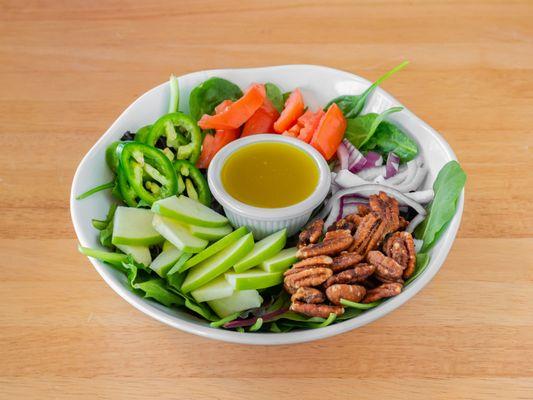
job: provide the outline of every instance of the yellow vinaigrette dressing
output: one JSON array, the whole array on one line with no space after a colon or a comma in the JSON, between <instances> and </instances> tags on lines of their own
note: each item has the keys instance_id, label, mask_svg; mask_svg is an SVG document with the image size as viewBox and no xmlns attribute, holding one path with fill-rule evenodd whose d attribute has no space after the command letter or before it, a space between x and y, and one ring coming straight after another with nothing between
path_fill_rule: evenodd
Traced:
<instances>
[{"instance_id":1,"label":"yellow vinaigrette dressing","mask_svg":"<svg viewBox=\"0 0 533 400\"><path fill-rule=\"evenodd\" d=\"M317 165L311 157L303 151L296 147L288 144L275 142L262 142L244 146L230 155L222 167L221 176L222 184L229 195L247 205L264 208L278 208L290 206L303 201L311 195L317 186L319 178L319 173Z\"/></svg>"}]
</instances>

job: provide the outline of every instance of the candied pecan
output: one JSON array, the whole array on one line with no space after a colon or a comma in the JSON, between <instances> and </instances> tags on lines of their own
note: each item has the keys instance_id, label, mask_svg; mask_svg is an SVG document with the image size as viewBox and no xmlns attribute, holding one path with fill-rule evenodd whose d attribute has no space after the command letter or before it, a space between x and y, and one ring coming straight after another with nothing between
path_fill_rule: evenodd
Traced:
<instances>
[{"instance_id":1,"label":"candied pecan","mask_svg":"<svg viewBox=\"0 0 533 400\"><path fill-rule=\"evenodd\" d=\"M383 238L384 234L384 228L386 224L382 223L380 218L372 213L365 216L358 227L355 234L353 243L348 250L351 252L356 252L364 256L371 250L375 249L379 245Z\"/></svg>"},{"instance_id":2,"label":"candied pecan","mask_svg":"<svg viewBox=\"0 0 533 400\"><path fill-rule=\"evenodd\" d=\"M367 290L376 288L377 287L383 284L383 282L379 281L376 277L372 276L369 276L369 277L358 282L357 283L365 287Z\"/></svg>"},{"instance_id":3,"label":"candied pecan","mask_svg":"<svg viewBox=\"0 0 533 400\"><path fill-rule=\"evenodd\" d=\"M322 255L335 255L346 249L351 245L353 241L353 237L349 234L333 239L325 240L319 243L309 245L299 249L297 252L296 256L301 259L306 258ZM346 232L344 231L333 231L336 232Z\"/></svg>"},{"instance_id":4,"label":"candied pecan","mask_svg":"<svg viewBox=\"0 0 533 400\"><path fill-rule=\"evenodd\" d=\"M400 283L394 282L392 283L385 283L373 289L368 290L366 295L361 302L365 303L371 303L378 300L395 296L401 293L403 285Z\"/></svg>"},{"instance_id":5,"label":"candied pecan","mask_svg":"<svg viewBox=\"0 0 533 400\"><path fill-rule=\"evenodd\" d=\"M296 272L285 276L284 281L286 286L297 289L301 287L308 287L317 286L321 284L327 280L332 275L332 271L328 268L317 267L319 268L300 269Z\"/></svg>"},{"instance_id":6,"label":"candied pecan","mask_svg":"<svg viewBox=\"0 0 533 400\"><path fill-rule=\"evenodd\" d=\"M359 302L364 297L366 293L366 289L362 286L357 285L339 284L335 284L327 288L326 293L327 298L335 305L341 305L340 300L343 299L355 302Z\"/></svg>"},{"instance_id":7,"label":"candied pecan","mask_svg":"<svg viewBox=\"0 0 533 400\"><path fill-rule=\"evenodd\" d=\"M357 206L357 214L362 217L363 217L370 213L371 212L371 208L369 206L362 204L361 204Z\"/></svg>"},{"instance_id":8,"label":"candied pecan","mask_svg":"<svg viewBox=\"0 0 533 400\"><path fill-rule=\"evenodd\" d=\"M399 226L399 206L397 200L393 198L388 196L383 192L379 192L379 195L371 195L369 198L369 203L373 213L379 216L385 224L383 231L384 235L391 232L398 230Z\"/></svg>"},{"instance_id":9,"label":"candied pecan","mask_svg":"<svg viewBox=\"0 0 533 400\"><path fill-rule=\"evenodd\" d=\"M291 294L291 295L296 293L297 290L298 289L287 284L287 282L284 282L284 289L287 293Z\"/></svg>"},{"instance_id":10,"label":"candied pecan","mask_svg":"<svg viewBox=\"0 0 533 400\"><path fill-rule=\"evenodd\" d=\"M327 229L328 232L338 230L348 230L351 232L355 229L355 225L351 222L347 221L345 218L341 218L341 219L329 226Z\"/></svg>"},{"instance_id":11,"label":"candied pecan","mask_svg":"<svg viewBox=\"0 0 533 400\"><path fill-rule=\"evenodd\" d=\"M340 238L344 238L348 236L352 236L350 230L346 229L340 229L342 230L327 231L325 235L323 241L334 240L336 240Z\"/></svg>"},{"instance_id":12,"label":"candied pecan","mask_svg":"<svg viewBox=\"0 0 533 400\"><path fill-rule=\"evenodd\" d=\"M352 213L354 214L350 214L344 217L345 220L353 225L355 229L358 227L361 222L363 217L356 213Z\"/></svg>"},{"instance_id":13,"label":"candied pecan","mask_svg":"<svg viewBox=\"0 0 533 400\"><path fill-rule=\"evenodd\" d=\"M322 233L324 225L324 221L321 219L316 219L307 225L305 229L299 234L298 248L311 244L318 242Z\"/></svg>"},{"instance_id":14,"label":"candied pecan","mask_svg":"<svg viewBox=\"0 0 533 400\"><path fill-rule=\"evenodd\" d=\"M410 222L403 217L401 216L399 216L399 225L398 230L402 231L406 229Z\"/></svg>"},{"instance_id":15,"label":"candied pecan","mask_svg":"<svg viewBox=\"0 0 533 400\"><path fill-rule=\"evenodd\" d=\"M317 256L304 259L294 264L293 263L293 268L300 268L315 265L320 265L327 266L332 265L333 261L331 257L324 255L320 255L322 256Z\"/></svg>"},{"instance_id":16,"label":"candied pecan","mask_svg":"<svg viewBox=\"0 0 533 400\"><path fill-rule=\"evenodd\" d=\"M332 264L328 267L335 273L343 271L361 262L363 257L357 253L351 252L343 252L338 256L332 259Z\"/></svg>"},{"instance_id":17,"label":"candied pecan","mask_svg":"<svg viewBox=\"0 0 533 400\"><path fill-rule=\"evenodd\" d=\"M329 268L329 266L321 264L314 264L312 265L302 266L302 267L289 269L284 272L284 276L288 276L291 275L307 270L318 268Z\"/></svg>"},{"instance_id":18,"label":"candied pecan","mask_svg":"<svg viewBox=\"0 0 533 400\"><path fill-rule=\"evenodd\" d=\"M324 285L326 288L334 284L345 284L359 282L363 281L374 273L376 269L374 265L362 263L351 269L346 270L338 273L332 276L326 281Z\"/></svg>"},{"instance_id":19,"label":"candied pecan","mask_svg":"<svg viewBox=\"0 0 533 400\"><path fill-rule=\"evenodd\" d=\"M379 251L370 251L367 256L367 260L370 264L375 265L376 269L375 276L382 281L387 282L391 282L398 281L402 276L403 271L403 267L399 264L393 259L384 255L384 254Z\"/></svg>"},{"instance_id":20,"label":"candied pecan","mask_svg":"<svg viewBox=\"0 0 533 400\"><path fill-rule=\"evenodd\" d=\"M319 290L314 288L306 287L300 287L291 297L291 302L295 302L300 301L300 302L316 304L322 303L325 301L325 297L323 293Z\"/></svg>"},{"instance_id":21,"label":"candied pecan","mask_svg":"<svg viewBox=\"0 0 533 400\"><path fill-rule=\"evenodd\" d=\"M334 306L322 304L311 304L300 302L293 302L290 307L291 311L311 317L315 317L328 318L332 312L338 316L344 314L344 308L341 306Z\"/></svg>"},{"instance_id":22,"label":"candied pecan","mask_svg":"<svg viewBox=\"0 0 533 400\"><path fill-rule=\"evenodd\" d=\"M408 279L413 274L416 263L416 255L413 237L409 232L394 232L386 241L383 246L383 249L386 255L394 260L403 267L403 278Z\"/></svg>"}]
</instances>

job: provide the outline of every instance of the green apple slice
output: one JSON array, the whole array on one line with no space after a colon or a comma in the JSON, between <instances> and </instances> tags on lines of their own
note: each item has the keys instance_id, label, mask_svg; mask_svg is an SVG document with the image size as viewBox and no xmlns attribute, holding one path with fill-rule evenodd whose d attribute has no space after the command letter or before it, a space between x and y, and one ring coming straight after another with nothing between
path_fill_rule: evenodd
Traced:
<instances>
[{"instance_id":1,"label":"green apple slice","mask_svg":"<svg viewBox=\"0 0 533 400\"><path fill-rule=\"evenodd\" d=\"M180 271L181 272L185 271L190 268L196 265L217 253L235 242L242 237L248 232L247 228L243 226L234 231L211 245L205 249L201 252L195 255L186 262L182 267Z\"/></svg>"},{"instance_id":2,"label":"green apple slice","mask_svg":"<svg viewBox=\"0 0 533 400\"><path fill-rule=\"evenodd\" d=\"M268 236L256 243L252 251L235 265L234 268L236 272L243 272L259 264L265 260L273 256L283 249L285 245L287 236L286 233L286 229L282 230Z\"/></svg>"},{"instance_id":3,"label":"green apple slice","mask_svg":"<svg viewBox=\"0 0 533 400\"><path fill-rule=\"evenodd\" d=\"M233 228L229 224L224 226L218 227L207 227L196 225L189 224L188 227L189 231L195 236L206 240L211 241L219 240L233 231Z\"/></svg>"},{"instance_id":4,"label":"green apple slice","mask_svg":"<svg viewBox=\"0 0 533 400\"><path fill-rule=\"evenodd\" d=\"M231 296L233 294L234 290L230 283L226 280L224 276L219 276L219 277L205 285L191 292L191 294L197 302L202 302L214 300Z\"/></svg>"},{"instance_id":5,"label":"green apple slice","mask_svg":"<svg viewBox=\"0 0 533 400\"><path fill-rule=\"evenodd\" d=\"M165 277L170 269L179 259L184 252L174 247L166 251L162 251L153 261L149 266L149 268L156 272L160 277Z\"/></svg>"},{"instance_id":6,"label":"green apple slice","mask_svg":"<svg viewBox=\"0 0 533 400\"><path fill-rule=\"evenodd\" d=\"M171 249L176 247L167 240L166 239L163 243L162 247L162 251L166 251Z\"/></svg>"},{"instance_id":7,"label":"green apple slice","mask_svg":"<svg viewBox=\"0 0 533 400\"><path fill-rule=\"evenodd\" d=\"M296 256L297 248L293 247L282 250L274 256L266 260L259 264L259 268L267 272L283 272L289 268L293 264L299 260Z\"/></svg>"},{"instance_id":8,"label":"green apple slice","mask_svg":"<svg viewBox=\"0 0 533 400\"><path fill-rule=\"evenodd\" d=\"M112 241L113 245L121 244L139 246L148 246L162 242L163 238L152 226L152 219L154 214L149 210L138 208L125 207L119 206L116 210L114 215Z\"/></svg>"},{"instance_id":9,"label":"green apple slice","mask_svg":"<svg viewBox=\"0 0 533 400\"><path fill-rule=\"evenodd\" d=\"M188 230L182 225L168 218L155 214L153 217L152 224L156 231L158 232L167 240L178 249L190 253L197 253L201 251L206 247L208 243L207 241L196 237L190 234Z\"/></svg>"},{"instance_id":10,"label":"green apple slice","mask_svg":"<svg viewBox=\"0 0 533 400\"><path fill-rule=\"evenodd\" d=\"M117 244L116 247L120 250L126 254L131 255L133 259L137 262L147 266L152 262L150 251L147 246L139 246L125 245Z\"/></svg>"},{"instance_id":11,"label":"green apple slice","mask_svg":"<svg viewBox=\"0 0 533 400\"><path fill-rule=\"evenodd\" d=\"M235 290L242 290L261 289L279 285L283 280L283 272L266 272L258 268L254 268L242 273L228 272L225 274L225 278Z\"/></svg>"},{"instance_id":12,"label":"green apple slice","mask_svg":"<svg viewBox=\"0 0 533 400\"><path fill-rule=\"evenodd\" d=\"M223 318L234 313L254 308L260 307L262 303L263 299L256 290L246 290L244 291L235 291L232 295L228 297L210 301L208 301L208 304L219 317Z\"/></svg>"},{"instance_id":13,"label":"green apple slice","mask_svg":"<svg viewBox=\"0 0 533 400\"><path fill-rule=\"evenodd\" d=\"M228 225L228 219L202 204L197 201L184 196L172 196L157 201L153 203L152 208L153 212L176 220L180 222L202 226L211 227L218 227Z\"/></svg>"},{"instance_id":14,"label":"green apple slice","mask_svg":"<svg viewBox=\"0 0 533 400\"><path fill-rule=\"evenodd\" d=\"M195 254L191 253L184 252L177 261L167 273L167 276L173 274L180 273L182 268L186 261L188 261Z\"/></svg>"},{"instance_id":15,"label":"green apple slice","mask_svg":"<svg viewBox=\"0 0 533 400\"><path fill-rule=\"evenodd\" d=\"M187 293L200 287L227 271L230 268L240 259L250 252L253 248L253 237L252 233L248 233L233 244L209 258L198 264L190 270L182 286L182 292Z\"/></svg>"}]
</instances>

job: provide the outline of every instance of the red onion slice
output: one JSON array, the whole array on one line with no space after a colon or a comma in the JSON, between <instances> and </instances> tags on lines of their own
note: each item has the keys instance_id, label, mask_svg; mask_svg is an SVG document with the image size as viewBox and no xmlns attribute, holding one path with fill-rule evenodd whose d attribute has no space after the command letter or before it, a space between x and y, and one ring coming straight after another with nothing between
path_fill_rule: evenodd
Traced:
<instances>
[{"instance_id":1,"label":"red onion slice","mask_svg":"<svg viewBox=\"0 0 533 400\"><path fill-rule=\"evenodd\" d=\"M282 315L289 310L286 308L280 308L280 309L267 313L266 313L261 316L257 316L250 318L231 321L223 325L225 329L226 328L231 328L251 326L256 322L258 318L262 318L264 322L268 322L278 315Z\"/></svg>"},{"instance_id":2,"label":"red onion slice","mask_svg":"<svg viewBox=\"0 0 533 400\"><path fill-rule=\"evenodd\" d=\"M344 144L340 143L337 149L337 157L340 163L340 170L344 170L349 168L349 156L348 151Z\"/></svg>"},{"instance_id":3,"label":"red onion slice","mask_svg":"<svg viewBox=\"0 0 533 400\"><path fill-rule=\"evenodd\" d=\"M385 179L391 178L391 177L395 176L398 172L400 162L400 158L394 153L389 151L386 163L386 168Z\"/></svg>"},{"instance_id":4,"label":"red onion slice","mask_svg":"<svg viewBox=\"0 0 533 400\"><path fill-rule=\"evenodd\" d=\"M382 157L379 153L371 151L366 154L365 159L366 157L367 164L365 168L368 168L380 166L383 164L383 159Z\"/></svg>"},{"instance_id":5,"label":"red onion slice","mask_svg":"<svg viewBox=\"0 0 533 400\"><path fill-rule=\"evenodd\" d=\"M367 162L366 158L346 139L342 140L342 145L347 149L348 153L348 165L347 169L355 173L363 169Z\"/></svg>"}]
</instances>

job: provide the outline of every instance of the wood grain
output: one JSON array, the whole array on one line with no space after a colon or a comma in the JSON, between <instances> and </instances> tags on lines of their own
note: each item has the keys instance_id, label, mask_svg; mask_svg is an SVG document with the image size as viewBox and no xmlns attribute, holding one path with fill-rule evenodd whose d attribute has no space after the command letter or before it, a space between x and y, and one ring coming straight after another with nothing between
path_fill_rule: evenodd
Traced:
<instances>
[{"instance_id":1,"label":"wood grain","mask_svg":"<svg viewBox=\"0 0 533 400\"><path fill-rule=\"evenodd\" d=\"M187 399L357 398L438 399L529 399L533 397L533 216L532 209L533 79L533 4L529 1L313 1L227 2L201 1L135 2L115 1L0 1L0 251L0 342L0 399L182 398ZM69 186L78 161L129 102L170 75L205 69L296 63L322 64L348 70L372 79L405 58L411 61L409 68L383 86L444 135L457 154L468 175L465 212L458 238L446 263L435 279L409 303L382 319L350 333L307 344L276 347L248 347L205 340L162 325L133 309L110 290L77 250L68 210Z\"/></svg>"}]
</instances>

